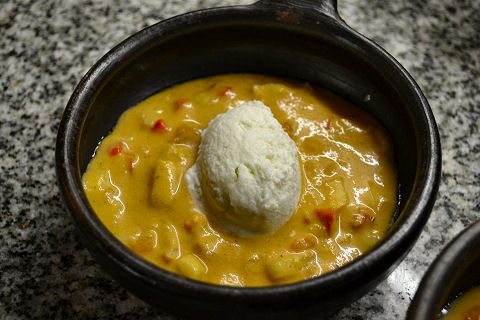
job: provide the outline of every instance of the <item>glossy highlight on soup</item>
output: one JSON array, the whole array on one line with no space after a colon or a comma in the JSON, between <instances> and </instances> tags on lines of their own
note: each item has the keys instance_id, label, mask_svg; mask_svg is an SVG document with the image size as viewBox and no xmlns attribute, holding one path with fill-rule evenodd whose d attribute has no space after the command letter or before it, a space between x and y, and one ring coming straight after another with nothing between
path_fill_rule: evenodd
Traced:
<instances>
[{"instance_id":1,"label":"glossy highlight on soup","mask_svg":"<svg viewBox=\"0 0 480 320\"><path fill-rule=\"evenodd\" d=\"M371 116L328 91L305 83L267 76L248 74L227 74L190 81L170 88L150 97L124 113L113 130L100 144L83 177L84 188L91 206L108 229L124 244L136 253L160 267L196 280L225 285L240 286L264 286L294 282L318 276L347 264L376 245L385 235L391 223L397 200L397 180L392 143L383 127ZM294 142L298 151L302 180L300 199L296 209L289 221L273 234L250 237L241 237L223 230L210 219L208 210L198 207L188 189L183 175L195 162L203 131L216 116L249 101L259 100L270 108L275 118Z\"/></svg>"}]
</instances>

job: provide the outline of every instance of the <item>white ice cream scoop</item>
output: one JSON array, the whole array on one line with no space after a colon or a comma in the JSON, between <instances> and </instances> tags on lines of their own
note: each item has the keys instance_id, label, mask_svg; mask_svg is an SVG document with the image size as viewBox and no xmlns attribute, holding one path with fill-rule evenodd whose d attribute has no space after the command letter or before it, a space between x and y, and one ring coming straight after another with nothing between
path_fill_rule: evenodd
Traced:
<instances>
[{"instance_id":1,"label":"white ice cream scoop","mask_svg":"<svg viewBox=\"0 0 480 320\"><path fill-rule=\"evenodd\" d=\"M301 190L301 177L296 145L273 115L270 109L260 101L250 101L215 117L203 132L196 162L186 173L186 178L190 191L196 200L217 225L240 236L253 236L273 233L288 221L296 209Z\"/></svg>"}]
</instances>

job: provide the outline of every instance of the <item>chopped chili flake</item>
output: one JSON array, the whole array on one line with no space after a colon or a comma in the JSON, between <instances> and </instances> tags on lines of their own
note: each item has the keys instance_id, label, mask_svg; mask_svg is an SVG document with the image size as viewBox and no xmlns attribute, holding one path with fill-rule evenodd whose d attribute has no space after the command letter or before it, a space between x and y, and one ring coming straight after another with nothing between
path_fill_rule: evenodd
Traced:
<instances>
[{"instance_id":1,"label":"chopped chili flake","mask_svg":"<svg viewBox=\"0 0 480 320\"><path fill-rule=\"evenodd\" d=\"M175 110L178 111L185 103L186 102L185 99L181 99L183 98L179 99L175 102Z\"/></svg>"},{"instance_id":2,"label":"chopped chili flake","mask_svg":"<svg viewBox=\"0 0 480 320\"><path fill-rule=\"evenodd\" d=\"M152 129L153 131L163 133L169 132L171 129L167 127L163 119L159 119L155 124L153 128Z\"/></svg>"},{"instance_id":3,"label":"chopped chili flake","mask_svg":"<svg viewBox=\"0 0 480 320\"><path fill-rule=\"evenodd\" d=\"M122 144L118 144L118 145L112 148L109 152L110 156L115 156L121 153L122 149Z\"/></svg>"},{"instance_id":4,"label":"chopped chili flake","mask_svg":"<svg viewBox=\"0 0 480 320\"><path fill-rule=\"evenodd\" d=\"M328 235L330 235L331 231L331 227L333 223L334 217L334 211L331 207L327 209L318 209L314 210L314 212L317 217L325 226L327 230Z\"/></svg>"},{"instance_id":5,"label":"chopped chili flake","mask_svg":"<svg viewBox=\"0 0 480 320\"><path fill-rule=\"evenodd\" d=\"M331 118L327 119L327 122L325 128L326 130L330 130L331 128L331 119L329 119Z\"/></svg>"},{"instance_id":6,"label":"chopped chili flake","mask_svg":"<svg viewBox=\"0 0 480 320\"><path fill-rule=\"evenodd\" d=\"M130 157L128 157L127 160L127 167L129 172L132 173L133 171L134 166L133 161L134 160Z\"/></svg>"},{"instance_id":7,"label":"chopped chili flake","mask_svg":"<svg viewBox=\"0 0 480 320\"><path fill-rule=\"evenodd\" d=\"M311 219L309 217L305 216L304 217L304 221L306 225L307 223L307 225L311 223Z\"/></svg>"},{"instance_id":8,"label":"chopped chili flake","mask_svg":"<svg viewBox=\"0 0 480 320\"><path fill-rule=\"evenodd\" d=\"M226 86L223 91L220 92L220 96L224 96L231 92L232 92L233 88L229 86Z\"/></svg>"}]
</instances>

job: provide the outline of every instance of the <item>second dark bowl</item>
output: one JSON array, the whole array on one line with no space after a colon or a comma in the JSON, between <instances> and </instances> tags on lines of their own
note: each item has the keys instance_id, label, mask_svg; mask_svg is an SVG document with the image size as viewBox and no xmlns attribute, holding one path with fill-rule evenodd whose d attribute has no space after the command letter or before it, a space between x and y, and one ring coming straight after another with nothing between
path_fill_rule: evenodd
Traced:
<instances>
[{"instance_id":1,"label":"second dark bowl","mask_svg":"<svg viewBox=\"0 0 480 320\"><path fill-rule=\"evenodd\" d=\"M466 292L476 286L480 286L480 220L463 231L443 250L430 267L422 280L409 309L407 319L412 320L424 320L437 319L443 308L461 294Z\"/></svg>"},{"instance_id":2,"label":"second dark bowl","mask_svg":"<svg viewBox=\"0 0 480 320\"><path fill-rule=\"evenodd\" d=\"M180 314L198 317L261 318L269 317L284 318L313 316L321 318L352 302L373 288L388 275L408 252L418 237L431 211L438 187L440 171L440 148L437 128L427 101L410 75L385 51L347 26L338 16L335 1L284 0L280 1L261 1L253 5L205 10L186 14L159 23L143 30L123 42L108 53L85 75L75 90L64 113L57 140L56 161L59 185L82 240L103 268L129 290L153 305ZM210 75L235 72L248 72L268 74L298 79L326 87L364 109L378 119L392 135L398 165L399 201L394 222L384 240L375 248L350 264L317 278L287 285L257 288L235 288L198 282L163 270L139 257L118 241L102 224L89 204L82 187L81 178L100 140L107 135L125 110L157 92L178 83Z\"/></svg>"}]
</instances>

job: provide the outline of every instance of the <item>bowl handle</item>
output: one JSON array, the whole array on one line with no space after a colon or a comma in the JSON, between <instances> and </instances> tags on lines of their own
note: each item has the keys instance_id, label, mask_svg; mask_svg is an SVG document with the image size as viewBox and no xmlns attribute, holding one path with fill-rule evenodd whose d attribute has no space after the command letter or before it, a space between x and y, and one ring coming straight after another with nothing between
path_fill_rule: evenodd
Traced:
<instances>
[{"instance_id":1,"label":"bowl handle","mask_svg":"<svg viewBox=\"0 0 480 320\"><path fill-rule=\"evenodd\" d=\"M259 0L253 5L258 6L268 7L273 9L277 9L282 6L286 6L288 9L293 7L305 10L313 10L319 12L328 16L340 22L344 23L340 17L337 10L337 0Z\"/></svg>"}]
</instances>

